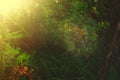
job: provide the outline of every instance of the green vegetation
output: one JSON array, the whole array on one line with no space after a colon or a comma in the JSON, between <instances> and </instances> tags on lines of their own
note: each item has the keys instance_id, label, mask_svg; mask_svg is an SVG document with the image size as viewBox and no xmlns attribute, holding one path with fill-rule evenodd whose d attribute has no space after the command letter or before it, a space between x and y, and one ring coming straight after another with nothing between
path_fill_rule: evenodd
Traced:
<instances>
[{"instance_id":1,"label":"green vegetation","mask_svg":"<svg viewBox=\"0 0 120 80\"><path fill-rule=\"evenodd\" d=\"M0 13L1 20L0 25L0 80L119 80L120 68L119 69L120 59L119 49L120 47L119 42L120 33L119 29L120 29L119 21L120 17L119 13L120 5L119 7L120 0L33 0L29 7L25 7L24 9L6 15Z\"/></svg>"}]
</instances>

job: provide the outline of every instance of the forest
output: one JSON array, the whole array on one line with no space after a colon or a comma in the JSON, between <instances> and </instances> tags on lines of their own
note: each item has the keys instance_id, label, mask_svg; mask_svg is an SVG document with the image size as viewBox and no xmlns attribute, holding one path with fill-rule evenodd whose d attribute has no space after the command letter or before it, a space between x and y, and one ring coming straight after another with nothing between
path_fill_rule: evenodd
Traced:
<instances>
[{"instance_id":1,"label":"forest","mask_svg":"<svg viewBox=\"0 0 120 80\"><path fill-rule=\"evenodd\" d=\"M0 0L0 80L120 80L120 40L120 0Z\"/></svg>"}]
</instances>

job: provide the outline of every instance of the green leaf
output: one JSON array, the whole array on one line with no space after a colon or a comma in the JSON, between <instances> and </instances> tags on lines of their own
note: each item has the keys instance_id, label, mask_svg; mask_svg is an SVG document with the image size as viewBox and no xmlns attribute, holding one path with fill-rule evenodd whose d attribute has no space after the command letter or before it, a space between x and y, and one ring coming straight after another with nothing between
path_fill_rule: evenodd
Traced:
<instances>
[{"instance_id":1,"label":"green leaf","mask_svg":"<svg viewBox=\"0 0 120 80\"><path fill-rule=\"evenodd\" d=\"M19 64L20 62L20 64L24 62L24 61L28 61L30 57L30 55L28 55L25 53L23 54L21 54L21 55L17 57L17 63Z\"/></svg>"},{"instance_id":2,"label":"green leaf","mask_svg":"<svg viewBox=\"0 0 120 80\"><path fill-rule=\"evenodd\" d=\"M19 39L24 37L24 35L22 33L18 32L13 32L7 35L8 40L9 39Z\"/></svg>"}]
</instances>

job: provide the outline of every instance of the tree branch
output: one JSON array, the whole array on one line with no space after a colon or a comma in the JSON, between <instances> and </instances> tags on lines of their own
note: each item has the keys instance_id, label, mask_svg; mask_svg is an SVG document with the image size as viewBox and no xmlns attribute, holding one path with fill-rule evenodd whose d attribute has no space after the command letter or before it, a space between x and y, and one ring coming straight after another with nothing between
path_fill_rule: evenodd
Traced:
<instances>
[{"instance_id":1,"label":"tree branch","mask_svg":"<svg viewBox=\"0 0 120 80\"><path fill-rule=\"evenodd\" d=\"M112 52L114 48L116 39L117 39L118 34L120 30L120 23L119 21L116 32L113 39L110 49L110 50L107 56L105 66L105 80L109 80L109 67L110 63L109 65L110 61L110 60L113 54Z\"/></svg>"}]
</instances>

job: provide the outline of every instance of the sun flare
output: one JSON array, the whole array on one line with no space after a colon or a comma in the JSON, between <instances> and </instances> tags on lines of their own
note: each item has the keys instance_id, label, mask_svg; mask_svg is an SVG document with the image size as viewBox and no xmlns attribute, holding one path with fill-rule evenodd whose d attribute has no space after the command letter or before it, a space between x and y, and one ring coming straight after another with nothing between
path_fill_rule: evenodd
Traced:
<instances>
[{"instance_id":1,"label":"sun flare","mask_svg":"<svg viewBox=\"0 0 120 80\"><path fill-rule=\"evenodd\" d=\"M3 14L8 14L12 12L19 11L17 10L23 9L29 6L31 1L32 0L0 0L0 13Z\"/></svg>"}]
</instances>

